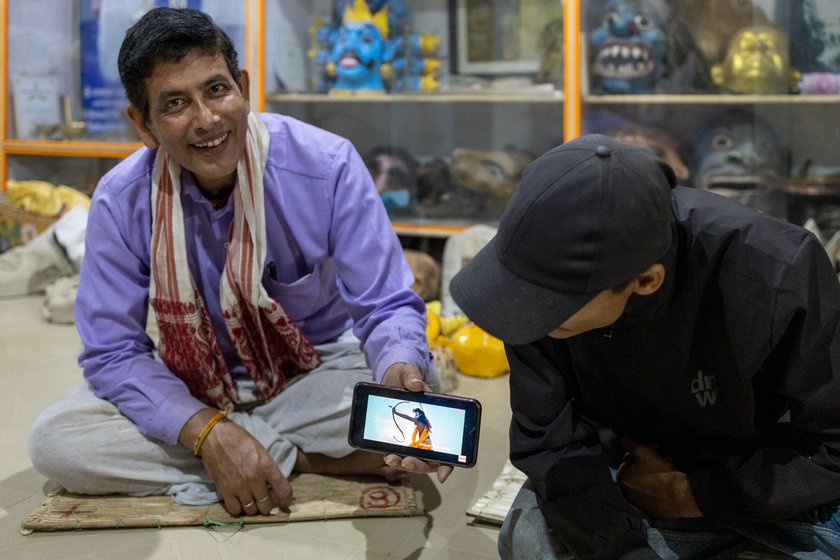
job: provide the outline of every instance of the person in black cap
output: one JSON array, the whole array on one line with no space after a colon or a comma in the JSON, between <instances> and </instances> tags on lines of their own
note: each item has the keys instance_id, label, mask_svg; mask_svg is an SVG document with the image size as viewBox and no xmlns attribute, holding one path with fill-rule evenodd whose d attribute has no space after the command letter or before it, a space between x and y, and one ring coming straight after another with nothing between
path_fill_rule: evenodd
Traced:
<instances>
[{"instance_id":1,"label":"person in black cap","mask_svg":"<svg viewBox=\"0 0 840 560\"><path fill-rule=\"evenodd\" d=\"M716 194L677 186L672 169L648 152L600 135L588 135L550 150L527 168L519 188L505 210L496 236L451 281L451 292L458 305L478 326L504 341L511 368L511 460L528 477L501 529L498 549L503 558L735 558L744 550L764 547L809 558L840 558L840 283L820 242L804 229L754 211Z\"/></svg>"}]
</instances>

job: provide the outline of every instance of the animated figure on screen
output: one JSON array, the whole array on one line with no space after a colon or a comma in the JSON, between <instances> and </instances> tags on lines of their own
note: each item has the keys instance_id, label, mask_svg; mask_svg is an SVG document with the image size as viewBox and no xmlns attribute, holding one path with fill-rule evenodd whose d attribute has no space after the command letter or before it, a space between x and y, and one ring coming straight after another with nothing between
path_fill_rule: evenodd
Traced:
<instances>
[{"instance_id":1,"label":"animated figure on screen","mask_svg":"<svg viewBox=\"0 0 840 560\"><path fill-rule=\"evenodd\" d=\"M770 25L752 25L738 31L731 39L724 60L712 67L711 76L714 83L729 92L743 94L783 94L791 92L799 80L800 73L789 66L789 40L780 28Z\"/></svg>"},{"instance_id":2,"label":"animated figure on screen","mask_svg":"<svg viewBox=\"0 0 840 560\"><path fill-rule=\"evenodd\" d=\"M419 408L413 408L414 416L410 416L397 411L397 406L408 401L404 401L392 407L392 416L395 424L401 435L401 439L393 438L402 443L405 439L405 435L396 420L396 416L410 421L414 423L414 427L411 441L407 447L429 450L433 450L431 438L432 427L423 410Z\"/></svg>"},{"instance_id":3,"label":"animated figure on screen","mask_svg":"<svg viewBox=\"0 0 840 560\"><path fill-rule=\"evenodd\" d=\"M593 19L589 21L590 67L595 91L608 94L642 94L666 90L683 90L690 86L702 89L704 85L699 56L689 33L676 17L668 4L659 0L605 0L597 4L601 9L592 9Z\"/></svg>"},{"instance_id":4,"label":"animated figure on screen","mask_svg":"<svg viewBox=\"0 0 840 560\"><path fill-rule=\"evenodd\" d=\"M376 93L411 91L428 91L438 89L437 76L441 61L427 57L435 52L439 43L439 37L426 34L420 35L406 32L407 10L403 0L339 0L335 7L333 21L318 28L316 38L321 47L315 55L315 62L320 71L316 89L333 93L365 92Z\"/></svg>"}]
</instances>

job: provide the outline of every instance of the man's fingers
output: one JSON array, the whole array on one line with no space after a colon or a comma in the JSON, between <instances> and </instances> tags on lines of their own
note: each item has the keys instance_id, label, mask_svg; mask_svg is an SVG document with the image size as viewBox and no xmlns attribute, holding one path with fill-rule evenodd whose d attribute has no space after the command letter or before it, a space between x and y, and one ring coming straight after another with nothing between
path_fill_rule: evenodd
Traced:
<instances>
[{"instance_id":1,"label":"man's fingers","mask_svg":"<svg viewBox=\"0 0 840 560\"><path fill-rule=\"evenodd\" d=\"M283 509L287 509L292 504L294 499L292 486L286 477L277 468L276 471L269 476L271 493L275 496L276 501L275 505Z\"/></svg>"},{"instance_id":2,"label":"man's fingers","mask_svg":"<svg viewBox=\"0 0 840 560\"><path fill-rule=\"evenodd\" d=\"M241 505L241 511L245 514L251 516L255 515L259 512L258 507L256 503L256 498L242 494L237 497L239 502Z\"/></svg>"},{"instance_id":3,"label":"man's fingers","mask_svg":"<svg viewBox=\"0 0 840 560\"><path fill-rule=\"evenodd\" d=\"M246 502L250 505L251 501L259 514L268 515L274 507L271 494L267 485L263 484L256 484L251 487L251 498ZM245 504L243 504L244 509Z\"/></svg>"},{"instance_id":4,"label":"man's fingers","mask_svg":"<svg viewBox=\"0 0 840 560\"><path fill-rule=\"evenodd\" d=\"M404 387L410 391L419 392L430 392L431 388L425 383L421 377L410 376L405 378L404 383Z\"/></svg>"},{"instance_id":5,"label":"man's fingers","mask_svg":"<svg viewBox=\"0 0 840 560\"><path fill-rule=\"evenodd\" d=\"M232 516L238 516L242 511L241 503L238 498L234 495L230 494L231 495L223 495L223 503L226 511Z\"/></svg>"},{"instance_id":6,"label":"man's fingers","mask_svg":"<svg viewBox=\"0 0 840 560\"><path fill-rule=\"evenodd\" d=\"M429 462L413 457L401 457L398 455L390 454L385 456L384 461L388 466L401 469L407 471L423 474L436 473L438 481L442 483L446 481L453 471L454 467L450 465L445 465L435 462Z\"/></svg>"}]
</instances>

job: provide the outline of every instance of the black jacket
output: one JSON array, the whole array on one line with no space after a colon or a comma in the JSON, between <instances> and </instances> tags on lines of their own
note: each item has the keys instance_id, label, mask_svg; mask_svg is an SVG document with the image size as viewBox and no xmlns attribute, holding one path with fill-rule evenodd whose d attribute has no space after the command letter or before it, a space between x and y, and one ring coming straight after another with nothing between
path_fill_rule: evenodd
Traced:
<instances>
[{"instance_id":1,"label":"black jacket","mask_svg":"<svg viewBox=\"0 0 840 560\"><path fill-rule=\"evenodd\" d=\"M626 312L613 326L562 341L548 338L524 346L508 346L513 417L510 433L512 462L534 482L542 512L558 536L577 558L658 558L645 545L642 513L625 500L608 469L617 465L615 434L658 445L661 454L673 459L677 468L688 474L696 501L706 518L767 520L793 517L840 498L840 338L837 331L840 314L840 284L821 244L804 229L757 213L720 196L694 189L678 188L673 191L673 244L665 257L666 281L652 296L631 296Z\"/></svg>"}]
</instances>

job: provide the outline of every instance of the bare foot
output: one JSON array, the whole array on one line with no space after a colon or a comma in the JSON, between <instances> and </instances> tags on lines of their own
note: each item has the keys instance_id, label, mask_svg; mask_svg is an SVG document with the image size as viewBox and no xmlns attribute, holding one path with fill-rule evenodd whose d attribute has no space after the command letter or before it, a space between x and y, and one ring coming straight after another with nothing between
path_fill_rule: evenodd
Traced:
<instances>
[{"instance_id":1,"label":"bare foot","mask_svg":"<svg viewBox=\"0 0 840 560\"><path fill-rule=\"evenodd\" d=\"M347 456L340 458L334 458L321 454L312 453L308 454L298 450L298 455L294 470L301 473L305 472L342 475L378 475L389 481L401 480L405 475L405 471L385 464L384 455L362 451L356 451Z\"/></svg>"}]
</instances>

